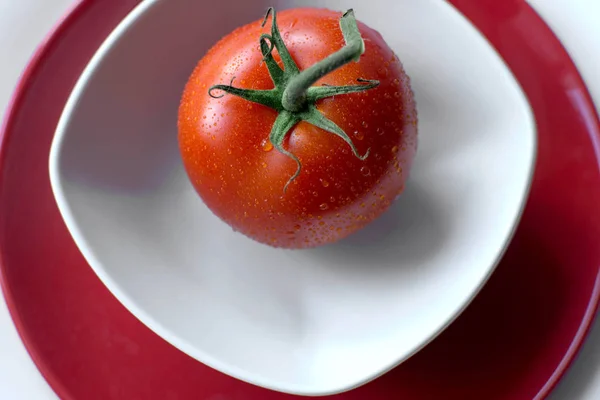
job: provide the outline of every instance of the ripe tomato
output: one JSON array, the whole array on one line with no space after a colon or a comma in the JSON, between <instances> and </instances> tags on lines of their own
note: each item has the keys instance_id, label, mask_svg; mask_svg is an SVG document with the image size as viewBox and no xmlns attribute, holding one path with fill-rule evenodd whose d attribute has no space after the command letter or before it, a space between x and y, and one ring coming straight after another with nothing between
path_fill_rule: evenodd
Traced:
<instances>
[{"instance_id":1,"label":"ripe tomato","mask_svg":"<svg viewBox=\"0 0 600 400\"><path fill-rule=\"evenodd\" d=\"M217 42L198 63L185 87L180 106L178 120L180 152L191 183L210 210L236 230L261 243L283 248L307 248L334 242L358 230L383 213L403 190L417 146L417 113L409 80L399 60L378 32L355 20L351 11L344 14L327 10L306 8L289 10L276 14L273 10L271 29L259 20L237 29Z\"/></svg>"}]
</instances>

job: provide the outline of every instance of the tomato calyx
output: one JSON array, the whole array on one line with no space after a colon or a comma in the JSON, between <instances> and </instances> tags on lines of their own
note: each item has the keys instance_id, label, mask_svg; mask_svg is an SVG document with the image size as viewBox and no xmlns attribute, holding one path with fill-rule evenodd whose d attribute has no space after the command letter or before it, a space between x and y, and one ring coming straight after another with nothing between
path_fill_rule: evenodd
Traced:
<instances>
[{"instance_id":1,"label":"tomato calyx","mask_svg":"<svg viewBox=\"0 0 600 400\"><path fill-rule=\"evenodd\" d=\"M339 95L366 91L378 86L380 81L357 78L358 85L338 86L311 86L321 78L350 62L357 62L366 49L352 9L343 14L339 22L345 42L344 47L301 72L291 56L282 38L277 24L276 13L273 7L269 7L261 26L266 24L268 17L272 15L271 34L262 34L259 39L260 47L263 59L274 85L274 89L264 90L243 89L233 86L234 76L229 85L218 84L209 88L208 94L215 99L225 95L214 95L213 91L218 90L272 108L279 113L270 132L269 140L278 151L295 161L297 170L284 186L284 193L288 187L301 173L302 165L298 157L283 147L284 139L292 128L301 121L307 122L341 138L348 144L356 157L363 160L369 156L370 149L361 155L348 135L336 124L320 112L316 106L318 100ZM283 70L271 54L275 48L278 52L283 65Z\"/></svg>"}]
</instances>

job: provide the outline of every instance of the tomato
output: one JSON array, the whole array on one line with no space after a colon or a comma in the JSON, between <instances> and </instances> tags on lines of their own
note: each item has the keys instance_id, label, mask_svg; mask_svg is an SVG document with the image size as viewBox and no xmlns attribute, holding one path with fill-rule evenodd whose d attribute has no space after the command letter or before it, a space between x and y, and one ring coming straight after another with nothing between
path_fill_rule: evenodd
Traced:
<instances>
[{"instance_id":1,"label":"tomato","mask_svg":"<svg viewBox=\"0 0 600 400\"><path fill-rule=\"evenodd\" d=\"M355 20L353 12L341 13L323 9L304 8L271 13L272 27L259 20L237 29L217 42L196 65L184 89L178 114L178 139L184 167L194 188L210 210L235 230L261 243L281 248L308 248L335 242L362 228L383 213L404 189L417 148L417 111L409 80L400 61L378 32Z\"/></svg>"}]
</instances>

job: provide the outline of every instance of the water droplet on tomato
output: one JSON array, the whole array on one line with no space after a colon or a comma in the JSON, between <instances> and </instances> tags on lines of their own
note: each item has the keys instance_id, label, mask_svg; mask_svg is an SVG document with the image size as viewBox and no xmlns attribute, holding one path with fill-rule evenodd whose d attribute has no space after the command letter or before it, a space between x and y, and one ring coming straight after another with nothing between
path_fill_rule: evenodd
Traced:
<instances>
[{"instance_id":1,"label":"water droplet on tomato","mask_svg":"<svg viewBox=\"0 0 600 400\"><path fill-rule=\"evenodd\" d=\"M323 187L327 187L329 186L329 182L327 180L321 179L321 183Z\"/></svg>"},{"instance_id":2,"label":"water droplet on tomato","mask_svg":"<svg viewBox=\"0 0 600 400\"><path fill-rule=\"evenodd\" d=\"M364 139L364 135L363 133L359 131L355 131L354 133L354 137L355 136L357 140L362 140ZM364 124L364 122L362 123ZM362 125L364 126L366 125Z\"/></svg>"},{"instance_id":3,"label":"water droplet on tomato","mask_svg":"<svg viewBox=\"0 0 600 400\"><path fill-rule=\"evenodd\" d=\"M399 79L397 78L396 77L393 81L393 82L395 85L399 85L400 83Z\"/></svg>"},{"instance_id":4,"label":"water droplet on tomato","mask_svg":"<svg viewBox=\"0 0 600 400\"><path fill-rule=\"evenodd\" d=\"M369 176L371 172L370 173L370 169L366 166L362 166L364 167L361 167L360 171L363 176Z\"/></svg>"},{"instance_id":5,"label":"water droplet on tomato","mask_svg":"<svg viewBox=\"0 0 600 400\"><path fill-rule=\"evenodd\" d=\"M335 197L333 196L330 197L330 202L332 202L332 203L336 201Z\"/></svg>"},{"instance_id":6,"label":"water droplet on tomato","mask_svg":"<svg viewBox=\"0 0 600 400\"><path fill-rule=\"evenodd\" d=\"M318 197L318 192L315 191L313 192L312 193L314 197Z\"/></svg>"},{"instance_id":7,"label":"water droplet on tomato","mask_svg":"<svg viewBox=\"0 0 600 400\"><path fill-rule=\"evenodd\" d=\"M328 205L327 203L322 203L319 207L320 209L324 211L325 210L327 210L329 206Z\"/></svg>"},{"instance_id":8,"label":"water droplet on tomato","mask_svg":"<svg viewBox=\"0 0 600 400\"><path fill-rule=\"evenodd\" d=\"M400 98L401 96L400 92L395 92L394 95L396 98Z\"/></svg>"},{"instance_id":9,"label":"water droplet on tomato","mask_svg":"<svg viewBox=\"0 0 600 400\"><path fill-rule=\"evenodd\" d=\"M388 73L388 69L386 68L379 68L377 71L377 73L379 76L384 78L387 77Z\"/></svg>"},{"instance_id":10,"label":"water droplet on tomato","mask_svg":"<svg viewBox=\"0 0 600 400\"><path fill-rule=\"evenodd\" d=\"M273 145L269 139L267 138L263 140L261 144L262 146L263 151L268 152L272 150L273 149Z\"/></svg>"},{"instance_id":11,"label":"water droplet on tomato","mask_svg":"<svg viewBox=\"0 0 600 400\"><path fill-rule=\"evenodd\" d=\"M368 123L364 121L363 120L361 124L364 128L368 128Z\"/></svg>"},{"instance_id":12,"label":"water droplet on tomato","mask_svg":"<svg viewBox=\"0 0 600 400\"><path fill-rule=\"evenodd\" d=\"M392 149L392 153L394 153L398 152L398 146L393 146Z\"/></svg>"}]
</instances>

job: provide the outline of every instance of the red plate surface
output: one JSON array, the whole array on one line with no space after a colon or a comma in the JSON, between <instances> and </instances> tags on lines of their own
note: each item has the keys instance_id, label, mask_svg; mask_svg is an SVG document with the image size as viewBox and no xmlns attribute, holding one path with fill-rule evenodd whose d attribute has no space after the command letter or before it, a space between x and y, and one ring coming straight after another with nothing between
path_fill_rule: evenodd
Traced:
<instances>
[{"instance_id":1,"label":"red plate surface","mask_svg":"<svg viewBox=\"0 0 600 400\"><path fill-rule=\"evenodd\" d=\"M543 21L522 0L455 0L451 1L490 39L521 83L533 107L539 130L539 155L531 195L516 236L493 277L467 310L436 340L403 365L366 386L330 399L351 400L445 400L544 399L573 359L595 314L599 296L600 236L600 185L599 157L600 125L586 88L569 57ZM47 166L50 142L62 108L76 79L101 41L138 0L83 0L39 49L19 83L3 129L0 160L0 275L5 297L16 325L27 348L45 378L62 399L91 400L121 399L126 400L272 400L296 398L247 385L207 368L167 344L141 324L117 302L91 271L75 246L60 217L50 190Z\"/></svg>"}]
</instances>

